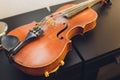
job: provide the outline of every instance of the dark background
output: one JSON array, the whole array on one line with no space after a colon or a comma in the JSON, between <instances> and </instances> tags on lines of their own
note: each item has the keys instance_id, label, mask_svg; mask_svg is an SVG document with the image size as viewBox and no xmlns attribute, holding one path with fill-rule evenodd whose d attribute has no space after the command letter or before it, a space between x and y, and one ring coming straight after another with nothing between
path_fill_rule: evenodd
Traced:
<instances>
[{"instance_id":1,"label":"dark background","mask_svg":"<svg viewBox=\"0 0 120 80\"><path fill-rule=\"evenodd\" d=\"M56 73L52 74L51 74L49 78L45 78L44 76L34 76L28 75L22 72L17 69L11 64L9 62L5 54L5 51L1 50L0 53L0 80L52 80L79 80L97 80L98 75L99 76L98 80L119 80L119 77L120 73L118 73L111 77L113 74L111 69L113 69L117 68L116 72L120 70L119 67L113 67L113 65L116 66L120 65L115 63L119 63L119 57L120 49L119 51L120 45L120 25L119 27L120 22L120 18L119 13L120 15L120 10L119 4L120 6L120 1L118 0L113 0L112 2L112 6L102 6L102 4L99 4L93 7L93 8L98 14L97 24L94 30L88 32L83 35L85 36L81 36L79 35L72 38L73 51L69 52L65 59L65 65L59 69ZM9 29L8 32L17 27L22 25L30 23L33 21L39 21L46 16L53 12L61 6L65 4L60 4L62 5L51 6L51 12L49 12L46 8L37 10L30 12L22 14L7 18L0 20L5 22L9 25ZM84 0L78 0L80 1L70 2L71 3L77 3L82 1ZM117 58L117 62L116 60Z\"/></svg>"}]
</instances>

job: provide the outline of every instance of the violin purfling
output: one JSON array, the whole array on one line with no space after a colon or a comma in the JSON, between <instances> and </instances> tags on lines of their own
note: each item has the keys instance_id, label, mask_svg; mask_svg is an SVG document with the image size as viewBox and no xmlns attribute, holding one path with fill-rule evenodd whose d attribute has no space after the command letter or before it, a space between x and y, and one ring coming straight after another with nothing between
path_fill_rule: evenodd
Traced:
<instances>
[{"instance_id":1,"label":"violin purfling","mask_svg":"<svg viewBox=\"0 0 120 80\"><path fill-rule=\"evenodd\" d=\"M42 35L36 39L28 43L27 45L23 46L18 50L14 48L13 54L11 57L13 61L13 64L19 69L28 74L37 76L44 75L47 77L48 77L50 73L56 72L59 68L59 67L64 65L64 59L67 54L71 49L71 41L70 39L76 35L80 34L81 35L95 28L96 24L96 21L98 16L96 12L91 7L96 4L100 2L104 3L105 4L111 4L111 1L109 0L88 0L78 4L69 4L64 6L60 8L55 12L50 15L47 16L39 22L33 22L19 27L9 32L8 35L17 36L20 41L20 42L24 41L27 35L31 29L35 27L39 27L42 32ZM14 50L15 51L17 52L14 53Z\"/></svg>"}]
</instances>

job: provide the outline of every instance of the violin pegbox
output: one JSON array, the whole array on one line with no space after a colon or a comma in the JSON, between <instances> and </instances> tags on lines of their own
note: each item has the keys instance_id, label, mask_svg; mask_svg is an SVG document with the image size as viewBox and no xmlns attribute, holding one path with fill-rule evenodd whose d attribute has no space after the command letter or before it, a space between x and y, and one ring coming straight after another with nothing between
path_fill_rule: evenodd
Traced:
<instances>
[{"instance_id":1,"label":"violin pegbox","mask_svg":"<svg viewBox=\"0 0 120 80\"><path fill-rule=\"evenodd\" d=\"M44 33L44 31L38 26L35 27L31 30L29 31L35 34L36 36L37 37L38 37Z\"/></svg>"},{"instance_id":2,"label":"violin pegbox","mask_svg":"<svg viewBox=\"0 0 120 80\"><path fill-rule=\"evenodd\" d=\"M103 3L107 5L112 5L112 1L110 0L102 0Z\"/></svg>"}]
</instances>

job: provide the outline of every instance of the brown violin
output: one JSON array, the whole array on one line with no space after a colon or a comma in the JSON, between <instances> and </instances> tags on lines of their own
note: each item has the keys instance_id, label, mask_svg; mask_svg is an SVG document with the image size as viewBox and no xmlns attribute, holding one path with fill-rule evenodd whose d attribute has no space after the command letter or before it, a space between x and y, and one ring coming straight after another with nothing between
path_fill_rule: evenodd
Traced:
<instances>
[{"instance_id":1,"label":"brown violin","mask_svg":"<svg viewBox=\"0 0 120 80\"><path fill-rule=\"evenodd\" d=\"M59 67L64 65L64 59L66 55L71 49L71 41L70 39L74 36L79 34L81 35L93 29L96 25L96 21L98 16L96 12L92 9L90 8L94 5L100 2L102 2L106 4L110 4L110 0L88 0L81 3L74 5L76 4L69 4L64 6L60 8L55 12L50 15L47 16L39 22L32 22L32 23L21 26L11 31L10 31L8 35L16 36L20 41L20 43L15 47L11 53L10 58L12 58L13 62L17 68L28 74L35 75L44 75L48 78L49 74L55 72ZM26 40L30 38L31 40L31 36L35 38L33 41ZM23 45L27 41L30 43L23 46ZM26 36L29 34L28 33L30 34L30 36Z\"/></svg>"}]
</instances>

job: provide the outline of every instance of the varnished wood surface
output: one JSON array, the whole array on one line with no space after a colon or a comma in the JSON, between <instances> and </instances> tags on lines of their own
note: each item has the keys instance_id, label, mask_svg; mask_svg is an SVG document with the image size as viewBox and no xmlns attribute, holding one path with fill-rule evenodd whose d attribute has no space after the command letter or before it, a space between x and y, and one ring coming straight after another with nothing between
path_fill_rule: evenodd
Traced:
<instances>
[{"instance_id":1,"label":"varnished wood surface","mask_svg":"<svg viewBox=\"0 0 120 80\"><path fill-rule=\"evenodd\" d=\"M77 74L79 71L78 69L82 69L80 68L82 67L76 67L78 68L77 70L75 66L76 65L81 65L81 60L80 58L74 49L71 52L70 51L66 57L65 61L65 65L56 73L54 74L58 74L56 76L52 77L50 75L50 78L38 77L40 76L36 77L25 74L17 69L11 64L9 62L6 56L5 57L5 52L0 52L1 53L0 56L1 57L0 61L1 59L0 64L1 62L0 73L1 75L0 76L1 80L22 80L20 79L25 80L41 80L39 79L46 80L46 79L49 80L58 78L59 80L59 75L61 75L60 77L63 79L61 80L64 80L66 77L67 76L67 79L69 79L68 75L69 76L73 74ZM24 25L30 23L34 21L38 21L42 19L45 16L49 14L50 13L46 10L48 9L42 9L40 10L34 11L27 13L19 15L4 19L1 21L5 21L9 26L9 30L8 32L15 28L17 28L19 26ZM68 71L72 71L70 70L72 69L76 69L74 70L72 72L72 73ZM66 75L66 76L62 76L63 75L62 74ZM77 75L78 77L80 76L78 75ZM7 74L7 78L6 76ZM71 74L68 74L69 73Z\"/></svg>"},{"instance_id":2,"label":"varnished wood surface","mask_svg":"<svg viewBox=\"0 0 120 80\"><path fill-rule=\"evenodd\" d=\"M70 39L75 36L75 35L80 34L82 35L88 31L93 30L96 25L97 14L93 9L89 8L88 8L72 17L67 19L67 18L62 17L65 15L56 14L56 16L53 12L53 17L46 17L46 22L39 26L40 27L44 30L44 34L39 38L37 40L33 41L22 48L17 54L13 55L13 59L15 63L18 63L15 65L18 65L18 68L24 72L25 72L29 74L36 75L41 75L45 74L46 70L49 73L55 69L56 68L60 66L61 66L61 61L64 61L64 59L68 52L70 51L71 47L71 43ZM22 39L23 41L30 29L34 28L36 23L32 22L34 23L27 24L19 27L9 32L9 35L17 36L21 42ZM66 5L60 8L56 12L67 9L68 8L72 8L70 7L74 5ZM60 31L61 30L65 28L66 27L67 27L65 31L64 31L59 35L57 35ZM63 39L60 38L62 35ZM53 24L54 22L54 26Z\"/></svg>"},{"instance_id":3,"label":"varnished wood surface","mask_svg":"<svg viewBox=\"0 0 120 80\"><path fill-rule=\"evenodd\" d=\"M87 68L88 68L91 63L92 67L97 64L101 64L103 65L109 63L110 60L111 62L111 55L110 57L111 53L113 58L115 54L113 54L114 51L109 54L109 53L106 54L106 51L108 51L108 52L115 49L117 48L118 50L119 46L120 45L116 45L119 44L119 17L120 19L119 12L119 0L113 0L113 5L109 8L103 8L99 7L102 5L97 5L93 8L99 13L99 17L97 21L97 25L95 29L94 30L89 32L83 37L77 36L74 38L73 39L73 43L80 54L73 53L73 52L67 57L66 62L68 62L67 65L63 66L64 67L63 69L64 71L64 68L71 68L68 66L72 66L73 68L73 65L78 64L80 60L78 56L82 54L82 58L88 62L85 64L89 64ZM1 54L0 56L1 60L0 62L2 63L0 67L1 67L0 70L1 77L0 75L1 80L17 80L21 79L26 80L38 80L42 79L45 80L46 78L37 77L29 76L16 69L15 67L10 64L9 63L7 59L4 54ZM40 21L38 20L43 16L45 12L48 12L45 10L39 10L34 12L34 11L30 14L27 13L22 15L17 16L9 18L2 20L8 23L9 26L10 24L9 30L11 30L17 26L23 25L33 21L34 20ZM51 7L52 11L56 10L58 7L59 6L55 6ZM89 74L88 80L92 77L90 72ZM42 16L40 17L39 18L40 14L38 13L42 13ZM96 63L96 57L98 58ZM33 16L32 16L33 14L37 14ZM76 79L72 79L70 80L74 80ZM94 70L93 67L92 70ZM57 79L59 80L61 78ZM12 72L13 74L10 73ZM81 1L83 0L79 0ZM102 58L102 62L101 60ZM7 77L6 75L7 73ZM74 54L76 55L73 55ZM101 56L102 55L104 56Z\"/></svg>"}]
</instances>

